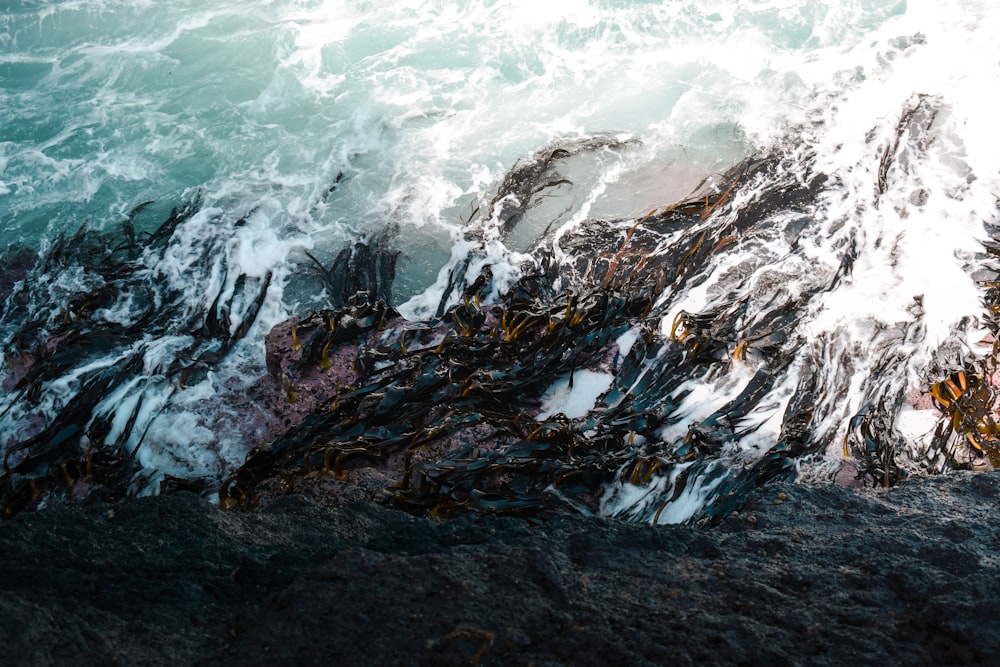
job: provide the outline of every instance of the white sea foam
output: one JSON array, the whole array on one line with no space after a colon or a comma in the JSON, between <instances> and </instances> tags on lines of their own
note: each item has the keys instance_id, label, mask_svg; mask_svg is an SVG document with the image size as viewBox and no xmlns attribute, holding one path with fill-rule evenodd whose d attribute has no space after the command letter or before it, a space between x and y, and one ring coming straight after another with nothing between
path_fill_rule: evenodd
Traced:
<instances>
[{"instance_id":1,"label":"white sea foam","mask_svg":"<svg viewBox=\"0 0 1000 667\"><path fill-rule=\"evenodd\" d=\"M719 473L722 463L713 462L699 470L696 463L678 464L672 468L669 475L655 477L649 484L641 485L618 481L608 485L601 500L600 512L608 516L626 518L633 521L647 521L657 524L673 524L684 523L696 515L712 498L716 490L726 479L726 473Z\"/></svg>"},{"instance_id":2,"label":"white sea foam","mask_svg":"<svg viewBox=\"0 0 1000 667\"><path fill-rule=\"evenodd\" d=\"M626 357L631 351L634 345L638 340L640 333L636 328L632 328L621 335L616 339L616 344L621 358Z\"/></svg>"},{"instance_id":3,"label":"white sea foam","mask_svg":"<svg viewBox=\"0 0 1000 667\"><path fill-rule=\"evenodd\" d=\"M558 378L542 395L542 411L534 418L542 420L560 413L570 418L582 417L589 413L595 406L599 397L607 391L614 379L612 374L582 369L573 372L571 377Z\"/></svg>"}]
</instances>

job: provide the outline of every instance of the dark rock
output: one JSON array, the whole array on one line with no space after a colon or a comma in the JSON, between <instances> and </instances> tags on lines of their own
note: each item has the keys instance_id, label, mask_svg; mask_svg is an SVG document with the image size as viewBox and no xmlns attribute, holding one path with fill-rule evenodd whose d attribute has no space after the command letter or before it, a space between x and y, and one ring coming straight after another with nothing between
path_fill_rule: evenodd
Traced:
<instances>
[{"instance_id":1,"label":"dark rock","mask_svg":"<svg viewBox=\"0 0 1000 667\"><path fill-rule=\"evenodd\" d=\"M0 526L0 662L7 664L437 664L838 665L843 664L990 665L1000 656L1000 563L994 553L1000 526L990 492L998 487L998 474L955 473L882 491L778 484L754 492L746 509L709 530L688 526L648 526L566 515L541 524L487 515L466 515L449 522L418 518L365 501L322 507L304 482L295 494L275 495L264 508L224 513L190 493L26 513ZM787 502L774 505L775 493L786 493Z\"/></svg>"}]
</instances>

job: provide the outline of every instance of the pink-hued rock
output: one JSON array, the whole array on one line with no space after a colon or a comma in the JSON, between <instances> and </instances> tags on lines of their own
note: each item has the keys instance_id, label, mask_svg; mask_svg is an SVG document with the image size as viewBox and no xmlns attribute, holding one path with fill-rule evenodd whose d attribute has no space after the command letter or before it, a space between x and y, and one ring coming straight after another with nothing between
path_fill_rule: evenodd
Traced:
<instances>
[{"instance_id":1,"label":"pink-hued rock","mask_svg":"<svg viewBox=\"0 0 1000 667\"><path fill-rule=\"evenodd\" d=\"M18 353L10 353L5 358L5 366L2 377L0 380L0 391L7 392L12 391L19 381L28 373L34 362L33 358L26 354Z\"/></svg>"},{"instance_id":2,"label":"pink-hued rock","mask_svg":"<svg viewBox=\"0 0 1000 667\"><path fill-rule=\"evenodd\" d=\"M855 488L862 488L864 485L864 480L859 478L858 473L858 469L855 463L851 461L844 461L834 480L835 484L842 487Z\"/></svg>"},{"instance_id":3,"label":"pink-hued rock","mask_svg":"<svg viewBox=\"0 0 1000 667\"><path fill-rule=\"evenodd\" d=\"M0 391L9 392L30 372L40 357L48 356L58 351L63 343L74 335L75 331L70 329L46 337L39 350L32 342L22 348L23 341L15 340L13 344L14 350L7 353L4 358L5 363L0 378Z\"/></svg>"},{"instance_id":4,"label":"pink-hued rock","mask_svg":"<svg viewBox=\"0 0 1000 667\"><path fill-rule=\"evenodd\" d=\"M247 393L248 403L252 404L261 423L257 425L255 444L271 441L301 422L312 413L333 402L344 391L355 387L361 377L357 366L364 350L399 347L401 336L407 350L421 349L438 345L450 328L443 324L433 327L412 324L400 316L394 314L386 317L381 327L373 327L343 341L331 343L326 351L325 358L319 362L303 360L309 340L315 334L325 337L329 324L320 316L314 315L303 318L293 317L274 326L265 338L267 375L259 379ZM377 375L378 369L369 369Z\"/></svg>"},{"instance_id":5,"label":"pink-hued rock","mask_svg":"<svg viewBox=\"0 0 1000 667\"><path fill-rule=\"evenodd\" d=\"M905 396L904 401L916 410L933 410L937 411L937 406L935 405L931 396L927 391L922 391L918 389L911 389Z\"/></svg>"},{"instance_id":6,"label":"pink-hued rock","mask_svg":"<svg viewBox=\"0 0 1000 667\"><path fill-rule=\"evenodd\" d=\"M3 451L7 451L11 446L29 439L43 431L47 425L48 421L45 415L39 411L35 411L22 416L18 421L16 428L0 437L0 442L3 442ZM13 466L27 455L23 452L11 454L7 461L9 465Z\"/></svg>"},{"instance_id":7,"label":"pink-hued rock","mask_svg":"<svg viewBox=\"0 0 1000 667\"><path fill-rule=\"evenodd\" d=\"M410 322L391 311L377 324L347 334L345 328L352 325L351 313L341 315L341 319L331 323L329 313L317 313L280 322L266 335L266 375L258 380L238 401L246 401L246 413L254 413L240 426L254 445L270 443L317 412L335 405L339 395L358 388L359 380L366 384L402 370L398 365L430 355L440 355L445 368L454 349L451 345L440 346L447 336L457 340L469 335L494 344L518 324L500 321L502 308L498 306L452 310L443 320L433 323ZM404 470L420 471L425 466L450 465L440 457L460 456L463 461L480 459L518 439L512 432L479 422L440 433L433 432L432 424L447 423L450 409L449 405L428 405L422 422L427 425L419 447L382 449L377 461L360 453L338 455L336 467L322 472L344 481L370 466L398 484ZM613 341L598 352L586 355L589 360L578 368L613 374L622 363L619 346ZM548 333L548 322L539 317L518 335L520 341L538 341ZM522 428L529 433L538 428L527 413L522 415ZM323 355L316 352L326 342L331 331L337 331L338 342L331 342ZM470 391L489 391L472 382ZM563 327L561 313L555 316L556 325ZM421 349L426 355L412 356Z\"/></svg>"}]
</instances>

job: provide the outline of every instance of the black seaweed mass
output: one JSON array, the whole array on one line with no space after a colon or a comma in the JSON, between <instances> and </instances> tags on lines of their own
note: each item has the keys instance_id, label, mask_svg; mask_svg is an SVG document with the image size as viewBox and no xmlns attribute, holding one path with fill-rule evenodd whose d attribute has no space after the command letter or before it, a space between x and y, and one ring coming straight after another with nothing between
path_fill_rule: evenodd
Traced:
<instances>
[{"instance_id":1,"label":"black seaweed mass","mask_svg":"<svg viewBox=\"0 0 1000 667\"><path fill-rule=\"evenodd\" d=\"M714 525L742 506L755 487L795 477L797 462L830 450L831 443L813 431L825 398L818 382L821 359L802 356L802 337L790 333L816 297L851 274L856 251L852 243L843 246L839 271L807 291L758 303L745 288L716 310L678 314L666 332L660 324L679 293L706 276L730 247L759 233L784 237L793 248L829 178L812 170L808 159L770 156L741 163L685 201L631 219L586 221L560 238L558 260L551 243L538 243L532 268L489 304L486 297L497 292L483 245L453 267L436 319L422 323L405 323L388 302L399 250L393 228L341 251L329 266L313 255L305 268L329 298L329 308L298 318L310 339L290 345L306 347L292 375L275 379L283 401L296 401L295 374L310 366L328 368L338 348L355 350L348 383L310 386L315 408L251 450L243 465L222 479L166 479L159 489L218 493L223 507L255 505L263 488L289 490L302 480L320 477L348 482L373 470L380 476L371 497L414 514L450 517L469 511L543 518L562 513L594 513L607 483L617 480L641 484L669 476L673 491L634 519L656 522L661 511L695 479L714 485L714 497L689 520ZM120 350L117 362L81 374L79 390L37 432L9 447L0 472L0 504L6 517L50 499L115 499L134 492L143 473L126 447L141 401L113 444L105 446L111 417L94 412L99 400L130 382L163 382L165 391L176 392L224 359L254 323L272 278L239 277L234 292L193 310L140 265L140 258L164 250L199 206L193 201L147 234L136 233L132 220L145 206L138 206L115 238L86 231L56 240L29 270L22 251L12 251L2 321L22 321L6 342L10 384L21 410L39 403L46 383L110 350ZM953 368L929 390L944 415L933 446L954 459L956 444L1000 462L996 424L991 418L993 392L974 369ZM555 145L512 169L478 221L493 221L502 239L540 199L568 182L558 172L563 159L618 145L601 138ZM857 462L860 480L891 487L906 475L896 459L900 442L891 425L903 395L878 384L876 371L870 400L850 422L844 449ZM663 445L657 433L677 420L685 383L723 373L751 350L759 367L735 397L689 428L684 442ZM798 381L783 413L779 437L753 461L736 468L718 464L725 451L758 428L746 419L798 359ZM613 373L613 383L585 418L537 417L543 394L555 379L598 367ZM32 276L57 273L81 264L99 278L92 288L58 304L29 308ZM180 330L195 341L163 368L145 369L143 353L150 340ZM144 306L128 324L118 324L85 315L127 296ZM921 98L900 121L900 137L926 115ZM637 340L625 354L616 343L627 331ZM984 292L990 313L1000 291ZM475 242L484 228L472 226L467 236ZM880 362L889 370L895 361L889 354Z\"/></svg>"}]
</instances>

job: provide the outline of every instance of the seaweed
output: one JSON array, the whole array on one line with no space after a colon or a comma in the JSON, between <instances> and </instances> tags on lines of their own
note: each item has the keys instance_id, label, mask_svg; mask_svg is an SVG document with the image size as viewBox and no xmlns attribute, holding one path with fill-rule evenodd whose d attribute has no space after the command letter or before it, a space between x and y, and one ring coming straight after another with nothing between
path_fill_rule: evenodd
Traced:
<instances>
[{"instance_id":1,"label":"seaweed","mask_svg":"<svg viewBox=\"0 0 1000 667\"><path fill-rule=\"evenodd\" d=\"M704 280L718 254L757 235L784 235L794 244L828 178L779 157L746 160L723 175L715 189L632 220L587 221L559 240L566 260L558 262L540 245L535 266L492 305L480 300L492 278L489 267L472 277L476 250L454 267L435 320L388 337L379 333L382 322L398 317L386 301L363 289L342 306L315 313L299 321L317 323L292 374L325 364L337 345L358 351L352 383L329 388L318 409L272 442L258 446L219 490L222 506L254 505L263 482L280 477L283 489L294 488L296 479L324 476L347 481L357 469L376 468L387 479L372 498L410 512L446 519L463 512L517 515L535 520L561 512L599 513L610 484L633 484L660 490L658 500L630 517L657 522L669 504L699 484L714 495L689 521L712 526L740 506L757 486L795 478L801 461L825 454L831 443L823 425L837 403L820 379L827 342L808 346L796 326L818 297L850 275L858 247L851 237L843 248L843 261L832 280L817 278L813 287L790 294L777 289L764 298L748 277L734 282L729 298L702 312L678 311L668 333L659 325L684 287ZM908 474L899 460L902 442L892 423L903 397L893 386L878 383L876 369L868 402L845 426L844 456L855 460L859 477L879 486L891 486ZM967 373L929 386L944 414L940 437L949 440L954 462L956 448L995 452L996 424L988 417L994 395L978 375ZM513 225L537 193L560 183L553 169L565 151L560 144L511 170L490 207L505 226ZM661 430L677 422L690 385L746 363L752 354L756 369L736 396L690 426L681 442L660 439ZM538 416L544 392L556 377L569 378L582 368L608 371L614 379L585 417ZM779 438L751 463L735 468L720 463L763 423L750 417L794 367L799 380L784 409ZM617 352L616 340L629 330L638 336L628 355ZM350 257L371 262L371 255L354 251ZM374 271L353 267L362 277ZM889 353L879 363L896 363Z\"/></svg>"},{"instance_id":2,"label":"seaweed","mask_svg":"<svg viewBox=\"0 0 1000 667\"><path fill-rule=\"evenodd\" d=\"M727 210L734 187L774 172L775 161L745 162L729 173L718 194L673 206L631 222L619 239L587 231L565 240L576 256L605 258L587 269L563 274L575 288L556 292L549 273L526 274L493 305L483 306L477 296L489 279L488 272L467 283L461 302L444 310L435 321L388 344L362 327L332 343L359 349L354 383L336 388L318 409L274 441L257 447L238 471L220 486L222 506L254 505L260 483L278 477L288 489L296 478L323 475L345 480L355 468L377 466L395 480L376 492L376 499L412 512L445 518L468 511L542 517L562 511L598 512L602 488L627 469L629 478L646 482L696 458L712 460L726 443L738 441L756 428L739 422L766 394L787 363L779 358L778 349L795 343L780 336L801 303L778 303L750 330L739 332L738 321L746 299L726 313L685 314L671 337L656 333L667 306L656 302L665 286L677 287L705 266L722 237L744 232L758 222ZM751 346L773 356L772 371L759 371L738 397L692 428L682 446L654 451L635 443L655 441L658 430L676 420L685 382L733 362L726 348L737 343L744 352ZM604 368L613 356L613 384L588 416L572 420L560 414L539 420L538 406L553 377L572 377L581 368ZM356 323L373 311L393 313L387 304L364 290L347 306L314 313L299 322L324 323L314 330L293 373L324 362L317 347L328 350L333 332L345 332L344 322ZM531 169L519 165L504 184L532 189L560 153L552 149ZM615 341L632 328L646 332L626 355L614 355ZM795 204L791 187L782 186L778 199ZM420 340L430 330L441 338L436 346ZM798 424L802 413L792 412L788 419ZM464 275L472 264L467 262L457 270ZM779 476L759 474L759 482Z\"/></svg>"},{"instance_id":3,"label":"seaweed","mask_svg":"<svg viewBox=\"0 0 1000 667\"><path fill-rule=\"evenodd\" d=\"M268 337L267 375L256 386L274 413L268 432L217 487L222 508L254 506L263 495L321 477L348 483L368 470L379 479L371 498L412 513L446 519L464 512L517 515L536 521L563 512L600 513L617 489L644 487L644 500L627 509L627 518L658 523L672 504L697 494L705 503L682 520L712 526L742 506L755 487L797 477L801 463L842 450L862 482L885 488L905 479L913 466L895 422L906 399L897 348L920 338L921 299L913 304L914 321L897 330L873 332L877 347L859 383L860 404L847 408L845 388L858 372L847 343L834 333L809 340L800 323L821 306L821 296L852 279L860 242L851 230L837 239L841 262L787 290L779 270L772 276L739 267L713 283L721 253L769 251L768 240L782 239L795 250L830 179L812 168L810 155L772 155L745 160L687 198L635 218L585 221L559 236L559 251L541 241L515 283L496 297L484 228L469 222L470 253L454 264L434 319L407 323L391 305L397 229L359 240L327 260L308 252L306 270L320 279L328 306L277 326ZM236 276L231 290L194 309L144 268L143 259L165 251L174 232L197 212L198 201L175 210L153 233L139 234L129 223L147 204L137 205L115 239L85 229L55 240L38 261L39 272L86 265L94 281L59 307L30 313L9 337L7 357L17 372L7 410L29 410L41 402L46 384L109 354L114 361L79 375L79 391L45 424L8 446L0 479L0 498L5 516L35 505L44 497L77 495L82 481L98 498L126 495L142 475L135 461L141 395L117 432L99 402L118 388L155 381L142 364L144 346L167 331L183 331L191 339L158 374L176 392L204 375L246 337L267 296L273 276ZM997 349L974 365L945 353L924 386L941 416L927 456L953 468L1000 463L1000 429L996 421ZM573 152L617 145L599 138L554 145L512 168L483 214L503 236L548 191L566 184L556 167ZM934 101L917 98L904 112L880 163L875 204L910 151L921 151L936 114ZM571 387L583 370L607 374L611 381L588 413L577 418L542 411L547 392L560 377ZM686 401L696 389L721 377L734 377L716 408L693 418ZM89 315L128 294L140 305L127 323L103 321ZM0 322L28 312L23 279L11 282ZM982 280L987 325L998 333L1000 280ZM718 290L699 313L681 307L680 296L705 283ZM214 480L165 478L160 489L215 489ZM777 436L761 442L762 412L781 420ZM991 240L984 253L1000 257L1000 246Z\"/></svg>"},{"instance_id":4,"label":"seaweed","mask_svg":"<svg viewBox=\"0 0 1000 667\"><path fill-rule=\"evenodd\" d=\"M357 293L369 293L373 300L388 303L391 298L391 290L395 274L396 266L400 252L392 248L392 242L397 230L393 227L388 227L369 239L362 239L339 251L329 267L309 251L305 251L314 271L319 277L326 291L326 295L332 309L341 307Z\"/></svg>"},{"instance_id":5,"label":"seaweed","mask_svg":"<svg viewBox=\"0 0 1000 667\"><path fill-rule=\"evenodd\" d=\"M177 229L199 211L200 198L176 208L152 233L138 234L130 223L115 231L99 232L82 225L72 234L57 236L17 283L0 308L0 323L7 327L8 371L5 380L6 399L0 407L0 418L17 413L28 423L7 433L0 479L0 512L5 518L44 502L88 498L116 499L131 493L142 468L134 459L145 433L135 431L146 388L169 395L226 358L255 322L271 283L270 272L261 278L239 275L229 296L218 293L208 308L193 308L184 294L148 268L166 251ZM165 367L146 368L148 345L165 336L186 336L193 341ZM58 294L64 303L46 301L36 287L65 272L77 272L85 278ZM135 403L116 430L105 402L119 390L137 393ZM49 388L54 381L68 382L70 394L37 426ZM98 314L125 300L131 305L128 317L117 319ZM151 203L145 201L131 211L128 222Z\"/></svg>"}]
</instances>

